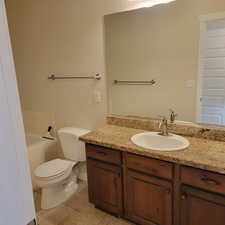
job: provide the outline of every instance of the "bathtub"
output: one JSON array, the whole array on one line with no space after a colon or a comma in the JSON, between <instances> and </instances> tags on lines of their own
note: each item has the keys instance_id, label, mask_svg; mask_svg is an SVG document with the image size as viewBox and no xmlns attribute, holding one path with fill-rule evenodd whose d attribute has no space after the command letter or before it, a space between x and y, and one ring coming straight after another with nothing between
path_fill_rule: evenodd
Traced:
<instances>
[{"instance_id":1,"label":"bathtub","mask_svg":"<svg viewBox=\"0 0 225 225\"><path fill-rule=\"evenodd\" d=\"M57 141L55 140L51 140L45 139L37 135L29 134L26 135L26 140L28 148L28 155L30 168L32 179L33 188L36 189L37 187L36 183L35 185L34 174L34 170L41 164L52 159L57 158Z\"/></svg>"}]
</instances>

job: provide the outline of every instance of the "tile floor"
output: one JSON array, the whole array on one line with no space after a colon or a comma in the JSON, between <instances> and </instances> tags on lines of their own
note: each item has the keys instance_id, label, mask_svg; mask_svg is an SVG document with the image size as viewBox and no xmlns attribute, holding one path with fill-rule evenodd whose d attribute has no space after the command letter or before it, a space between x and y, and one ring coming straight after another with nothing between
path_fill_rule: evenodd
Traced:
<instances>
[{"instance_id":1,"label":"tile floor","mask_svg":"<svg viewBox=\"0 0 225 225\"><path fill-rule=\"evenodd\" d=\"M56 208L49 210L40 210L40 193L36 192L34 195L37 213L37 217L39 225L131 225L133 224L122 219L117 218L97 209L91 204L88 201L87 184L80 184L79 189L75 195L64 204Z\"/></svg>"}]
</instances>

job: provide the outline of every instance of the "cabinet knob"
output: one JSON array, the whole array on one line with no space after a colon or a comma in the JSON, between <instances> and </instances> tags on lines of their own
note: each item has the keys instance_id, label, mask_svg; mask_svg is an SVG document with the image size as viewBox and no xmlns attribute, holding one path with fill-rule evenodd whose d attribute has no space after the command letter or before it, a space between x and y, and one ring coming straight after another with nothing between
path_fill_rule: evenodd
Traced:
<instances>
[{"instance_id":1,"label":"cabinet knob","mask_svg":"<svg viewBox=\"0 0 225 225\"><path fill-rule=\"evenodd\" d=\"M187 194L185 193L183 193L181 197L182 200L186 200L187 198Z\"/></svg>"}]
</instances>

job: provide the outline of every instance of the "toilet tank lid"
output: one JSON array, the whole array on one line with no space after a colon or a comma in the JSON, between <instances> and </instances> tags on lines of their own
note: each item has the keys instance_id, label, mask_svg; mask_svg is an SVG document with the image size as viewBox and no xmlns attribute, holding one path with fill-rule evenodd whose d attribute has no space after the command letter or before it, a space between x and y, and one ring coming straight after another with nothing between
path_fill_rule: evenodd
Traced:
<instances>
[{"instance_id":1,"label":"toilet tank lid","mask_svg":"<svg viewBox=\"0 0 225 225\"><path fill-rule=\"evenodd\" d=\"M58 130L59 135L61 133L65 133L72 134L78 137L86 134L90 132L90 130L82 128L68 127L64 127L66 128L62 128Z\"/></svg>"}]
</instances>

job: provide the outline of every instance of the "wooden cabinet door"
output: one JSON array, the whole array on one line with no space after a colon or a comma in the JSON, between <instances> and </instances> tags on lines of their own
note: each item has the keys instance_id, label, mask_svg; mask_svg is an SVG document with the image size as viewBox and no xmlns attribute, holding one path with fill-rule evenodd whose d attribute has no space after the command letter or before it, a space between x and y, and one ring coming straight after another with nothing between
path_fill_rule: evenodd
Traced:
<instances>
[{"instance_id":1,"label":"wooden cabinet door","mask_svg":"<svg viewBox=\"0 0 225 225\"><path fill-rule=\"evenodd\" d=\"M122 179L121 168L105 163L90 159L87 160L88 180L89 196L90 202L91 202L96 205L95 206L107 211L115 214L120 215L122 214Z\"/></svg>"},{"instance_id":2,"label":"wooden cabinet door","mask_svg":"<svg viewBox=\"0 0 225 225\"><path fill-rule=\"evenodd\" d=\"M125 209L127 218L139 224L144 225L172 225L172 186L170 182L166 181L153 177L141 174L142 173L134 172L128 169L126 177L126 190L125 194L126 198L126 204Z\"/></svg>"},{"instance_id":3,"label":"wooden cabinet door","mask_svg":"<svg viewBox=\"0 0 225 225\"><path fill-rule=\"evenodd\" d=\"M213 194L196 189L184 186L182 189L181 204L181 225L224 225L225 223L225 197L215 194Z\"/></svg>"}]
</instances>

